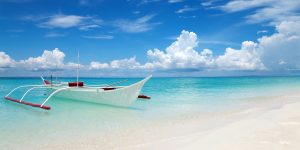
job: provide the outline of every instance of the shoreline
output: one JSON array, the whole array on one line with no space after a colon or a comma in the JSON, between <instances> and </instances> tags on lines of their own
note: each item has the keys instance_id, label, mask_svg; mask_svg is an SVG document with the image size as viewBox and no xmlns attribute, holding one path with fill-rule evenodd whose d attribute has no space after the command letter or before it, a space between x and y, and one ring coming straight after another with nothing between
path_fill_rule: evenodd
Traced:
<instances>
[{"instance_id":1,"label":"shoreline","mask_svg":"<svg viewBox=\"0 0 300 150\"><path fill-rule=\"evenodd\" d=\"M93 137L83 138L67 143L49 143L46 149L129 149L165 149L169 148L176 149L215 149L230 150L251 149L262 150L266 149L279 150L285 149L289 150L296 149L300 149L300 144L296 142L300 140L300 100L299 102L300 94L286 95L274 97L261 101L257 101L251 100L245 107L241 107L234 109L207 114L195 113L197 114L188 114L169 119L145 123L121 131L117 131L100 137Z\"/></svg>"}]
</instances>

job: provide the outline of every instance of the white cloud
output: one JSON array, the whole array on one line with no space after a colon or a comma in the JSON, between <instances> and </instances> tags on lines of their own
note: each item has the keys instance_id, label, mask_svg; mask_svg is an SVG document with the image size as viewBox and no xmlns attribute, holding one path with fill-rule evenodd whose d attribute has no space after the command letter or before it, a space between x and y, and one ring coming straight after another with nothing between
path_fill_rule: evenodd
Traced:
<instances>
[{"instance_id":1,"label":"white cloud","mask_svg":"<svg viewBox=\"0 0 300 150\"><path fill-rule=\"evenodd\" d=\"M68 28L78 26L81 22L82 24L83 20L87 19L90 17L86 17L74 15L68 15L58 14L60 15L55 15L53 16L48 20L40 25L40 27L51 28Z\"/></svg>"},{"instance_id":2,"label":"white cloud","mask_svg":"<svg viewBox=\"0 0 300 150\"><path fill-rule=\"evenodd\" d=\"M94 39L104 39L108 40L113 39L113 36L109 35L96 35L94 36L83 36L83 38Z\"/></svg>"},{"instance_id":3,"label":"white cloud","mask_svg":"<svg viewBox=\"0 0 300 150\"><path fill-rule=\"evenodd\" d=\"M91 24L89 25L83 25L79 27L79 30L86 31L88 31L95 28L99 28L101 26L96 24Z\"/></svg>"},{"instance_id":4,"label":"white cloud","mask_svg":"<svg viewBox=\"0 0 300 150\"><path fill-rule=\"evenodd\" d=\"M216 40L210 40L200 39L199 42L201 44L208 44L221 45L225 45L238 46L241 44L232 42L228 41Z\"/></svg>"},{"instance_id":5,"label":"white cloud","mask_svg":"<svg viewBox=\"0 0 300 150\"><path fill-rule=\"evenodd\" d=\"M3 52L0 52L0 68L15 68L23 70L37 71L50 70L63 70L76 69L78 66L78 64L73 62L69 62L65 63L64 59L66 55L62 51L57 48L51 51L45 49L41 56L34 57L30 57L26 59L18 61L13 60L12 58ZM80 64L79 65L80 68L84 68L84 65Z\"/></svg>"},{"instance_id":6,"label":"white cloud","mask_svg":"<svg viewBox=\"0 0 300 150\"><path fill-rule=\"evenodd\" d=\"M64 68L62 68L66 70L69 69L74 70L78 68L81 69L83 69L85 66L79 63L80 64L72 62L68 62L67 64L64 64Z\"/></svg>"},{"instance_id":7,"label":"white cloud","mask_svg":"<svg viewBox=\"0 0 300 150\"><path fill-rule=\"evenodd\" d=\"M201 3L201 5L205 7L209 7L209 6L213 5L214 2L219 0L208 0Z\"/></svg>"},{"instance_id":8,"label":"white cloud","mask_svg":"<svg viewBox=\"0 0 300 150\"><path fill-rule=\"evenodd\" d=\"M176 3L183 2L185 0L168 0L168 3Z\"/></svg>"},{"instance_id":9,"label":"white cloud","mask_svg":"<svg viewBox=\"0 0 300 150\"><path fill-rule=\"evenodd\" d=\"M197 35L194 33L183 30L180 35L175 42L174 42L168 47L167 47L165 51L160 51L159 49L149 50L148 49L147 54L149 61L145 66L145 67L162 68L190 68L205 67L209 66L213 64L212 54L212 50L205 49L200 53L195 50L195 49L198 45Z\"/></svg>"},{"instance_id":10,"label":"white cloud","mask_svg":"<svg viewBox=\"0 0 300 150\"><path fill-rule=\"evenodd\" d=\"M179 18L186 19L190 19L198 17L194 15L190 16L178 16Z\"/></svg>"},{"instance_id":11,"label":"white cloud","mask_svg":"<svg viewBox=\"0 0 300 150\"><path fill-rule=\"evenodd\" d=\"M270 3L272 3L276 1L277 0L234 0L232 1L231 1L222 6L220 6L221 9L228 12L234 12L250 9L252 8L263 7L270 5Z\"/></svg>"},{"instance_id":12,"label":"white cloud","mask_svg":"<svg viewBox=\"0 0 300 150\"><path fill-rule=\"evenodd\" d=\"M252 9L252 8L256 8L254 12L246 17L248 22L253 23L269 22L273 25L276 25L283 21L290 20L288 21L292 21L299 20L300 19L299 15L300 1L294 0L235 0L229 2L222 6L217 7L224 11L229 12L235 12Z\"/></svg>"},{"instance_id":13,"label":"white cloud","mask_svg":"<svg viewBox=\"0 0 300 150\"><path fill-rule=\"evenodd\" d=\"M140 63L136 61L136 57L132 57L127 59L128 58L118 60L114 60L109 63L110 64L106 63L101 63L96 61L92 61L90 64L90 67L88 67L92 70L105 69L111 68L109 69L137 69L141 67Z\"/></svg>"},{"instance_id":14,"label":"white cloud","mask_svg":"<svg viewBox=\"0 0 300 150\"><path fill-rule=\"evenodd\" d=\"M224 55L217 56L213 56L213 52L209 49L205 49L200 52L199 53L196 49L198 46L199 41L195 33L183 30L178 38L168 47L163 51L158 49L148 50L147 53L148 60L145 64L141 64L137 62L135 57L130 58L128 59L114 60L109 63L91 62L89 67L91 70L104 69L137 69L135 70L144 69L150 70L165 69L188 69L205 70L209 69L216 70L264 70L265 68L264 64L261 62L259 53L257 52L258 48L258 44L250 41L243 42L240 50L236 50L231 48L227 48Z\"/></svg>"},{"instance_id":15,"label":"white cloud","mask_svg":"<svg viewBox=\"0 0 300 150\"><path fill-rule=\"evenodd\" d=\"M251 41L244 41L242 44L241 48L240 50L236 50L231 48L226 48L225 54L217 57L215 61L217 66L219 69L230 70L264 70L265 68L262 62L261 63L260 57L257 51L258 48L258 44Z\"/></svg>"},{"instance_id":16,"label":"white cloud","mask_svg":"<svg viewBox=\"0 0 300 150\"><path fill-rule=\"evenodd\" d=\"M141 2L139 4L141 5L150 3L159 2L161 0L141 0Z\"/></svg>"},{"instance_id":17,"label":"white cloud","mask_svg":"<svg viewBox=\"0 0 300 150\"><path fill-rule=\"evenodd\" d=\"M258 39L262 62L267 66L265 67L271 68L277 70L300 69L300 65L299 61L300 57L300 20L298 21L285 21L276 26L277 33L272 34L274 35L268 36L264 36Z\"/></svg>"},{"instance_id":18,"label":"white cloud","mask_svg":"<svg viewBox=\"0 0 300 150\"><path fill-rule=\"evenodd\" d=\"M176 39L178 40L173 43L164 51L158 50L160 49L148 50L147 54L149 61L143 66L146 68L161 68L166 69L191 68L200 69L205 68L209 69L226 70L261 70L266 69L260 60L260 57L257 51L257 43L249 41L245 41L242 45L241 50L236 50L231 48L227 48L225 54L214 58L212 51L208 49L204 49L201 53L195 50L198 46L198 41L196 33L186 31L182 31L181 35Z\"/></svg>"},{"instance_id":19,"label":"white cloud","mask_svg":"<svg viewBox=\"0 0 300 150\"><path fill-rule=\"evenodd\" d=\"M127 69L125 68L131 69L135 69L139 67L140 65L141 64L136 61L136 57L132 57L128 59L127 58L125 59L118 60L114 60L110 62L110 67L116 69L122 68L125 69L123 68Z\"/></svg>"},{"instance_id":20,"label":"white cloud","mask_svg":"<svg viewBox=\"0 0 300 150\"><path fill-rule=\"evenodd\" d=\"M300 58L300 18L299 13L300 5L300 1L290 0L279 1L275 0L252 0L248 1L244 0L235 0L229 2L222 6L218 7L227 12L232 12L230 13L246 10L250 10L250 15L246 16L247 21L251 23L258 23L267 22L270 26L274 26L277 30L271 35L267 36L263 36L259 38L257 43L256 52L260 58L261 61L267 69L272 70L300 70L300 64L298 61ZM263 30L257 32L257 34L262 33L268 32ZM256 8L251 11L252 8Z\"/></svg>"},{"instance_id":21,"label":"white cloud","mask_svg":"<svg viewBox=\"0 0 300 150\"><path fill-rule=\"evenodd\" d=\"M147 53L148 60L144 65L136 61L135 57L127 59L115 60L109 63L101 63L97 62L91 63L90 68L95 69L111 68L120 69L147 69L151 70L162 69L182 69L215 70L251 70L255 71L262 70L266 71L287 70L300 70L300 64L298 60L300 59L300 21L284 21L276 26L276 31L273 35L260 37L257 42L249 41L244 41L241 45L241 49L226 48L225 53L214 57L213 50L205 49L200 52L196 50L200 42L195 33L183 30L178 38L168 47L164 50L160 50L156 48L152 50L148 50Z\"/></svg>"},{"instance_id":22,"label":"white cloud","mask_svg":"<svg viewBox=\"0 0 300 150\"><path fill-rule=\"evenodd\" d=\"M256 32L258 33L256 34L261 34L268 33L268 31L266 30L260 30Z\"/></svg>"},{"instance_id":23,"label":"white cloud","mask_svg":"<svg viewBox=\"0 0 300 150\"><path fill-rule=\"evenodd\" d=\"M135 57L127 58L118 60L114 60L108 63L103 63L96 61L92 61L89 65L89 70L107 69L124 70L128 71L131 70L164 70L184 69L205 70L255 70L275 71L288 70L300 70L300 64L298 60L300 59L300 21L284 21L276 26L276 30L274 34L268 36L264 36L258 39L257 42L247 41L242 42L240 49L226 48L225 53L214 57L212 50L206 49L199 51L197 50L199 42L200 41L195 33L183 30L178 38L169 46L164 50L155 49L146 51L148 59L146 63L142 64L137 61ZM65 54L57 48L51 51L45 50L41 56L35 57L31 57L27 59L19 61L15 61L3 52L0 52L0 67L10 67L15 66L27 69L28 70L45 70L58 68L59 69L73 69L77 67L77 64L72 62L64 63ZM81 65L81 69L85 66Z\"/></svg>"},{"instance_id":24,"label":"white cloud","mask_svg":"<svg viewBox=\"0 0 300 150\"><path fill-rule=\"evenodd\" d=\"M96 61L92 61L90 64L90 65L89 69L92 70L106 69L110 67L109 64L105 63L101 63Z\"/></svg>"},{"instance_id":25,"label":"white cloud","mask_svg":"<svg viewBox=\"0 0 300 150\"><path fill-rule=\"evenodd\" d=\"M60 69L64 67L64 62L65 54L62 52L57 48L56 48L52 51L44 50L42 56L34 57L29 57L29 58L25 60L21 60L18 64L23 68L25 68L29 70L42 70L53 69L57 68Z\"/></svg>"},{"instance_id":26,"label":"white cloud","mask_svg":"<svg viewBox=\"0 0 300 150\"><path fill-rule=\"evenodd\" d=\"M6 52L0 51L0 68L9 68L14 66L15 62L11 57L10 59L10 56L5 53Z\"/></svg>"},{"instance_id":27,"label":"white cloud","mask_svg":"<svg viewBox=\"0 0 300 150\"><path fill-rule=\"evenodd\" d=\"M101 27L102 23L103 25L103 20L99 19L98 19L95 17L90 16L70 15L60 14L56 14L54 15L49 16L41 15L29 15L22 17L22 20L37 22L37 26L41 28L50 28L48 29L57 28L64 28L62 29L71 28L75 28L75 27L82 31L86 31Z\"/></svg>"},{"instance_id":28,"label":"white cloud","mask_svg":"<svg viewBox=\"0 0 300 150\"><path fill-rule=\"evenodd\" d=\"M135 20L121 19L115 21L114 25L120 29L121 31L129 33L139 33L148 31L152 29L156 26L160 24L161 23L154 22L154 23L149 21L155 16L153 15L148 15L144 16Z\"/></svg>"},{"instance_id":29,"label":"white cloud","mask_svg":"<svg viewBox=\"0 0 300 150\"><path fill-rule=\"evenodd\" d=\"M185 13L186 12L198 10L198 8L193 8L187 5L184 6L184 7L176 11L176 13Z\"/></svg>"}]
</instances>

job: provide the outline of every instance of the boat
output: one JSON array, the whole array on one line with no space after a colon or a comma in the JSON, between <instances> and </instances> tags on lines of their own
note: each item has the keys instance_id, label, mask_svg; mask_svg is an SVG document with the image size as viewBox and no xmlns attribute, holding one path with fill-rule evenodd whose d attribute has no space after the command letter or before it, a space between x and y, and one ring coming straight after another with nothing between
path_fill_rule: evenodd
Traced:
<instances>
[{"instance_id":1,"label":"boat","mask_svg":"<svg viewBox=\"0 0 300 150\"><path fill-rule=\"evenodd\" d=\"M8 100L22 104L28 105L34 107L38 107L43 109L50 110L52 107L44 105L53 97L70 99L74 100L83 101L104 104L117 106L124 107L128 107L138 98L142 98L149 99L150 97L144 95L140 95L141 90L144 85L152 76L151 75L142 80L128 86L114 86L118 84L125 81L122 81L107 85L84 85L84 82L79 82L77 77L77 81L75 82L56 83L54 84L45 79L41 76L43 83L42 85L23 85L15 88L8 93L4 98ZM28 93L36 89L50 89L51 92L45 100L40 104L33 103L24 101L24 99ZM23 88L29 88L22 96L19 100L10 96L17 90Z\"/></svg>"},{"instance_id":2,"label":"boat","mask_svg":"<svg viewBox=\"0 0 300 150\"><path fill-rule=\"evenodd\" d=\"M23 85L15 88L8 93L4 98L8 100L22 104L49 110L52 108L45 105L52 97L65 98L74 100L90 102L111 105L123 107L128 107L138 98L146 99L150 99L150 97L142 94L140 94L141 90L144 85L152 76L152 75L149 76L140 81L135 83L128 86L115 86L127 80L121 81L107 85L84 85L84 82L79 82L79 53L78 51L77 60L77 82L69 82L59 83L57 82L53 84L52 79L52 74L50 82L46 80L41 76L43 83L42 85ZM27 94L36 89L47 89L51 92L46 99L40 104L33 103L25 101L24 100ZM19 100L10 96L17 90L23 88L29 88L22 96Z\"/></svg>"}]
</instances>

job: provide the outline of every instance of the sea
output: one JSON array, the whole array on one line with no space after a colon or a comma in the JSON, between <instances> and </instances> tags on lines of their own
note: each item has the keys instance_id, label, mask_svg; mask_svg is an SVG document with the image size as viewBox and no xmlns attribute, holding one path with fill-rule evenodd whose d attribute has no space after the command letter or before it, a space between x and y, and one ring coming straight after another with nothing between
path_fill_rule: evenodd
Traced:
<instances>
[{"instance_id":1,"label":"sea","mask_svg":"<svg viewBox=\"0 0 300 150\"><path fill-rule=\"evenodd\" d=\"M23 85L42 84L41 78L24 78L18 77L14 78L2 77L0 80L0 149L3 150L31 148L38 146L46 146L52 144L77 140L96 137L122 131L131 128L140 127L140 125L190 114L204 114L231 109L237 107L244 107L255 101L262 101L271 97L277 97L286 93L292 93L300 90L300 77L218 77L180 78L160 78L154 77L149 80L144 86L141 93L152 98L148 100L137 99L132 106L126 108L58 98L53 97L48 101L46 105L51 106L51 110L45 110L15 103L5 100L4 97L9 91L18 86ZM127 82L123 82L119 85L129 85L143 79L141 78L80 78L80 81L84 81L86 85L93 84L110 84L127 79ZM41 103L47 96L47 90L41 89L32 91L23 100L30 102ZM24 88L12 93L11 97L20 99L22 95L29 88ZM76 81L76 78L58 78L61 82Z\"/></svg>"}]
</instances>

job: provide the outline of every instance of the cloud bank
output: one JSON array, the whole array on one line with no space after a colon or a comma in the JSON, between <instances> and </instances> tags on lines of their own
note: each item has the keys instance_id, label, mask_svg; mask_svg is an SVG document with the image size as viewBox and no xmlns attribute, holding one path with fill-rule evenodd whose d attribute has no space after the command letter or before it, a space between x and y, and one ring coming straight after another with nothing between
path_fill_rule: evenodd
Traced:
<instances>
[{"instance_id":1,"label":"cloud bank","mask_svg":"<svg viewBox=\"0 0 300 150\"><path fill-rule=\"evenodd\" d=\"M220 55L214 55L213 50L205 49L198 51L199 41L196 33L183 30L176 40L168 46L164 51L157 48L151 49L147 51L147 62L143 64L138 62L135 57L113 60L110 62L105 62L93 61L89 64L81 65L82 70L98 70L102 71L109 70L126 70L126 72L145 71L174 70L187 70L210 71L215 70L222 71L279 71L300 70L300 62L298 61L300 57L300 21L284 21L276 26L276 31L273 35L267 36L263 36L256 41L245 41L241 43L240 49L226 48L224 54ZM59 69L64 70L73 69L77 67L76 63L68 62L64 62L65 54L56 47L53 51L45 50L41 56L28 58L24 60L16 61L4 52L0 52L0 68L7 69L19 68L34 71Z\"/></svg>"},{"instance_id":2,"label":"cloud bank","mask_svg":"<svg viewBox=\"0 0 300 150\"><path fill-rule=\"evenodd\" d=\"M12 69L19 69L31 71L36 71L55 70L66 70L73 69L77 67L77 63L69 62L65 63L64 60L65 56L66 56L62 51L57 48L56 47L53 51L45 50L41 56L34 57L30 57L26 59L18 61L16 61L9 56L3 52L0 52L0 69L5 69L3 68ZM83 67L83 65L80 66Z\"/></svg>"}]
</instances>

